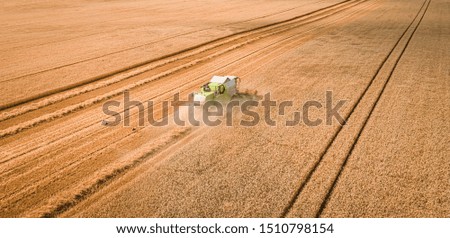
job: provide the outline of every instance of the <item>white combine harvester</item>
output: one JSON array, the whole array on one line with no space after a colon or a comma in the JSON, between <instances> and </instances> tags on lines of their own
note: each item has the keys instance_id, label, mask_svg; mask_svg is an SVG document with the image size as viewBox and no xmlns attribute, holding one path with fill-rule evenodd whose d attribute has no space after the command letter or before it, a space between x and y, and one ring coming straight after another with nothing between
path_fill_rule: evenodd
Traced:
<instances>
[{"instance_id":1,"label":"white combine harvester","mask_svg":"<svg viewBox=\"0 0 450 238\"><path fill-rule=\"evenodd\" d=\"M201 87L200 91L193 93L193 101L202 104L207 101L216 100L229 100L238 93L237 89L237 85L239 78L236 76L213 76L211 80L207 83Z\"/></svg>"}]
</instances>

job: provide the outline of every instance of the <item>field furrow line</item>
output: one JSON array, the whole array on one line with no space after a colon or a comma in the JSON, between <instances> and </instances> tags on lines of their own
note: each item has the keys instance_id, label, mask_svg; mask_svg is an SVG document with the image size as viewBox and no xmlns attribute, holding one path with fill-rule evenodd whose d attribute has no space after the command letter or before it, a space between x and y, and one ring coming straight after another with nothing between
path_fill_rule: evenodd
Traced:
<instances>
[{"instance_id":1,"label":"field furrow line","mask_svg":"<svg viewBox=\"0 0 450 238\"><path fill-rule=\"evenodd\" d=\"M314 164L304 179L299 186L294 195L285 208L281 215L283 217L295 217L299 216L310 217L319 216L325 205L340 174L345 166L345 163L349 156L362 131L385 88L390 78L420 23L425 15L431 0L425 0L421 6L413 19L403 32L397 41L381 63L370 81L351 108L350 112L345 117L345 124L339 126Z\"/></svg>"},{"instance_id":2,"label":"field furrow line","mask_svg":"<svg viewBox=\"0 0 450 238\"><path fill-rule=\"evenodd\" d=\"M332 184L327 193L325 198L322 201L320 208L316 213L316 217L320 217L332 194L338 180L346 166L347 162L360 138L361 134L363 133L366 126L374 110L377 106L385 90L388 85L391 78L398 64L406 50L417 29L418 29L426 13L431 2L431 0L427 0L429 1L425 1L426 6L419 20L413 29L413 30L399 56L396 60L394 65L382 87L383 88L379 91L375 101L370 108L370 112L368 114L365 118L362 125L357 134L356 138L354 138L349 151L348 151L346 156L341 166L340 167L338 172L334 179Z\"/></svg>"}]
</instances>

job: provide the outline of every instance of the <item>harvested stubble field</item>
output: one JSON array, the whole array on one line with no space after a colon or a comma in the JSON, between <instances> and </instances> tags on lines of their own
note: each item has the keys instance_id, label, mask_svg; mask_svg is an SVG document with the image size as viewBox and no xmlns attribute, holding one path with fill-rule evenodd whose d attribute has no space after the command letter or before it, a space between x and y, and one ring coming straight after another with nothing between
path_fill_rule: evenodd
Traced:
<instances>
[{"instance_id":1,"label":"harvested stubble field","mask_svg":"<svg viewBox=\"0 0 450 238\"><path fill-rule=\"evenodd\" d=\"M15 1L1 3L0 11L1 29L0 115L0 217L450 217L450 0L263 0L187 1L49 1L41 2ZM284 115L272 114L276 127L261 123L251 127L240 126L239 121L248 117L234 110L233 126L180 126L172 124L163 127L137 126L139 114L135 109L130 110L131 126L105 126L102 121L112 119L102 111L102 105L109 100L123 102L124 92L128 90L133 100L153 100L157 105L179 92L184 99L213 75L237 75L242 79L238 88L257 90L260 95L269 93L275 101L292 100L295 106L313 100L325 103L327 91L331 91L334 101L347 100L339 112L346 119L343 127L335 119L331 125L308 126L304 123L288 127L283 123L293 116L297 108L287 107ZM310 118L323 118L327 109L323 107L311 110ZM118 109L122 118L124 108L122 103ZM262 114L262 108L257 106L256 111Z\"/></svg>"}]
</instances>

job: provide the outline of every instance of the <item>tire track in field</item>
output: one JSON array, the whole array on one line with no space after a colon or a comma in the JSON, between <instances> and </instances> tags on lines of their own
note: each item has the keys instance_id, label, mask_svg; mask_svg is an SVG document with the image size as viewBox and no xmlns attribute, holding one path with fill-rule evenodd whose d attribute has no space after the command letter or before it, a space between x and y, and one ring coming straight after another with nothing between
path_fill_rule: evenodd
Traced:
<instances>
[{"instance_id":1,"label":"tire track in field","mask_svg":"<svg viewBox=\"0 0 450 238\"><path fill-rule=\"evenodd\" d=\"M381 63L374 75L349 112L345 119L344 125L339 126L323 151L306 176L285 208L282 212L281 217L295 217L299 216L306 217L319 217L324 209L336 183L339 178L356 143L387 85L398 63L426 13L431 0L425 0L422 4L419 10L411 22L406 28L391 50ZM330 175L333 171L338 174Z\"/></svg>"},{"instance_id":2,"label":"tire track in field","mask_svg":"<svg viewBox=\"0 0 450 238\"><path fill-rule=\"evenodd\" d=\"M300 19L300 22L289 22L281 27L267 30L264 27L261 36L261 32L256 32L254 36L250 34L249 39L242 37L214 46L213 49L219 50L208 53L208 49L199 53L202 54L203 58L198 59L199 55L187 56L193 60L184 64L177 65L178 62L185 63L182 61L178 61L181 59L174 59L175 66L163 64L164 68L162 69L170 68L166 71L163 71L152 77L143 79L111 91L100 96L95 97L85 101L65 107L51 113L45 114L31 120L12 126L0 131L0 137L12 135L29 128L31 128L41 123L51 121L87 107L111 98L120 94L127 90L132 89L162 78L204 62L221 55L234 50L258 40L294 29L300 24L310 24L325 18L329 17L363 2L365 1L355 1L344 5L344 6L339 5L336 9L332 9L330 14L326 15L329 11L318 11L318 15L313 15L313 13L308 13L307 16L318 17L305 22L304 19ZM12 118L17 115L23 114L31 110L37 110L33 108L26 108L13 113L1 115L5 118ZM44 105L37 106L37 108L41 108L54 103L54 101L44 101ZM77 95L97 89L93 88L89 90L80 91L75 93ZM61 98L56 100L56 101L61 100Z\"/></svg>"},{"instance_id":3,"label":"tire track in field","mask_svg":"<svg viewBox=\"0 0 450 238\"><path fill-rule=\"evenodd\" d=\"M334 180L332 185L329 189L326 196L321 205L319 210L316 214L316 217L320 217L328 202L333 192L337 182L343 171L344 170L348 160L352 153L358 141L366 126L366 125L384 92L398 64L406 50L417 29L418 29L426 13L431 2L431 0L423 2L427 5L425 9L413 31L410 37L409 37L405 46L402 50L399 56L395 62L394 66L389 75L381 90L377 96L375 101L368 115L365 119L362 126L352 144L350 150L345 158L344 162L340 168L338 173Z\"/></svg>"},{"instance_id":4,"label":"tire track in field","mask_svg":"<svg viewBox=\"0 0 450 238\"><path fill-rule=\"evenodd\" d=\"M237 39L244 37L250 34L255 34L259 32L273 28L286 26L294 24L299 20L305 17L310 17L315 15L313 14L325 14L329 9L342 7L358 0L347 0L316 10L285 20L250 29L206 42L190 47L174 53L132 65L110 72L88 79L78 83L49 91L27 98L0 106L0 110L4 110L37 100L58 93L62 92L82 86L110 77L121 74L134 69L153 63L171 58L184 53L189 53L195 50L200 50L204 48L211 49L215 46L225 44L232 41L230 38ZM48 70L53 70L75 64L75 63L64 66L59 66ZM0 116L1 119L4 116Z\"/></svg>"}]
</instances>

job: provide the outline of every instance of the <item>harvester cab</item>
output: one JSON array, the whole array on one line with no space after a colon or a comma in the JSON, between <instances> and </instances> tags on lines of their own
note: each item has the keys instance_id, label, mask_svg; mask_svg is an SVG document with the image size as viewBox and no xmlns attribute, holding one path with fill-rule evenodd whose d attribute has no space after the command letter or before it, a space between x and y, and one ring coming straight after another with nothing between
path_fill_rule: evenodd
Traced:
<instances>
[{"instance_id":1,"label":"harvester cab","mask_svg":"<svg viewBox=\"0 0 450 238\"><path fill-rule=\"evenodd\" d=\"M213 76L211 80L200 88L200 91L193 94L193 101L202 104L207 101L216 100L230 100L237 92L237 85L239 78L236 76Z\"/></svg>"}]
</instances>

